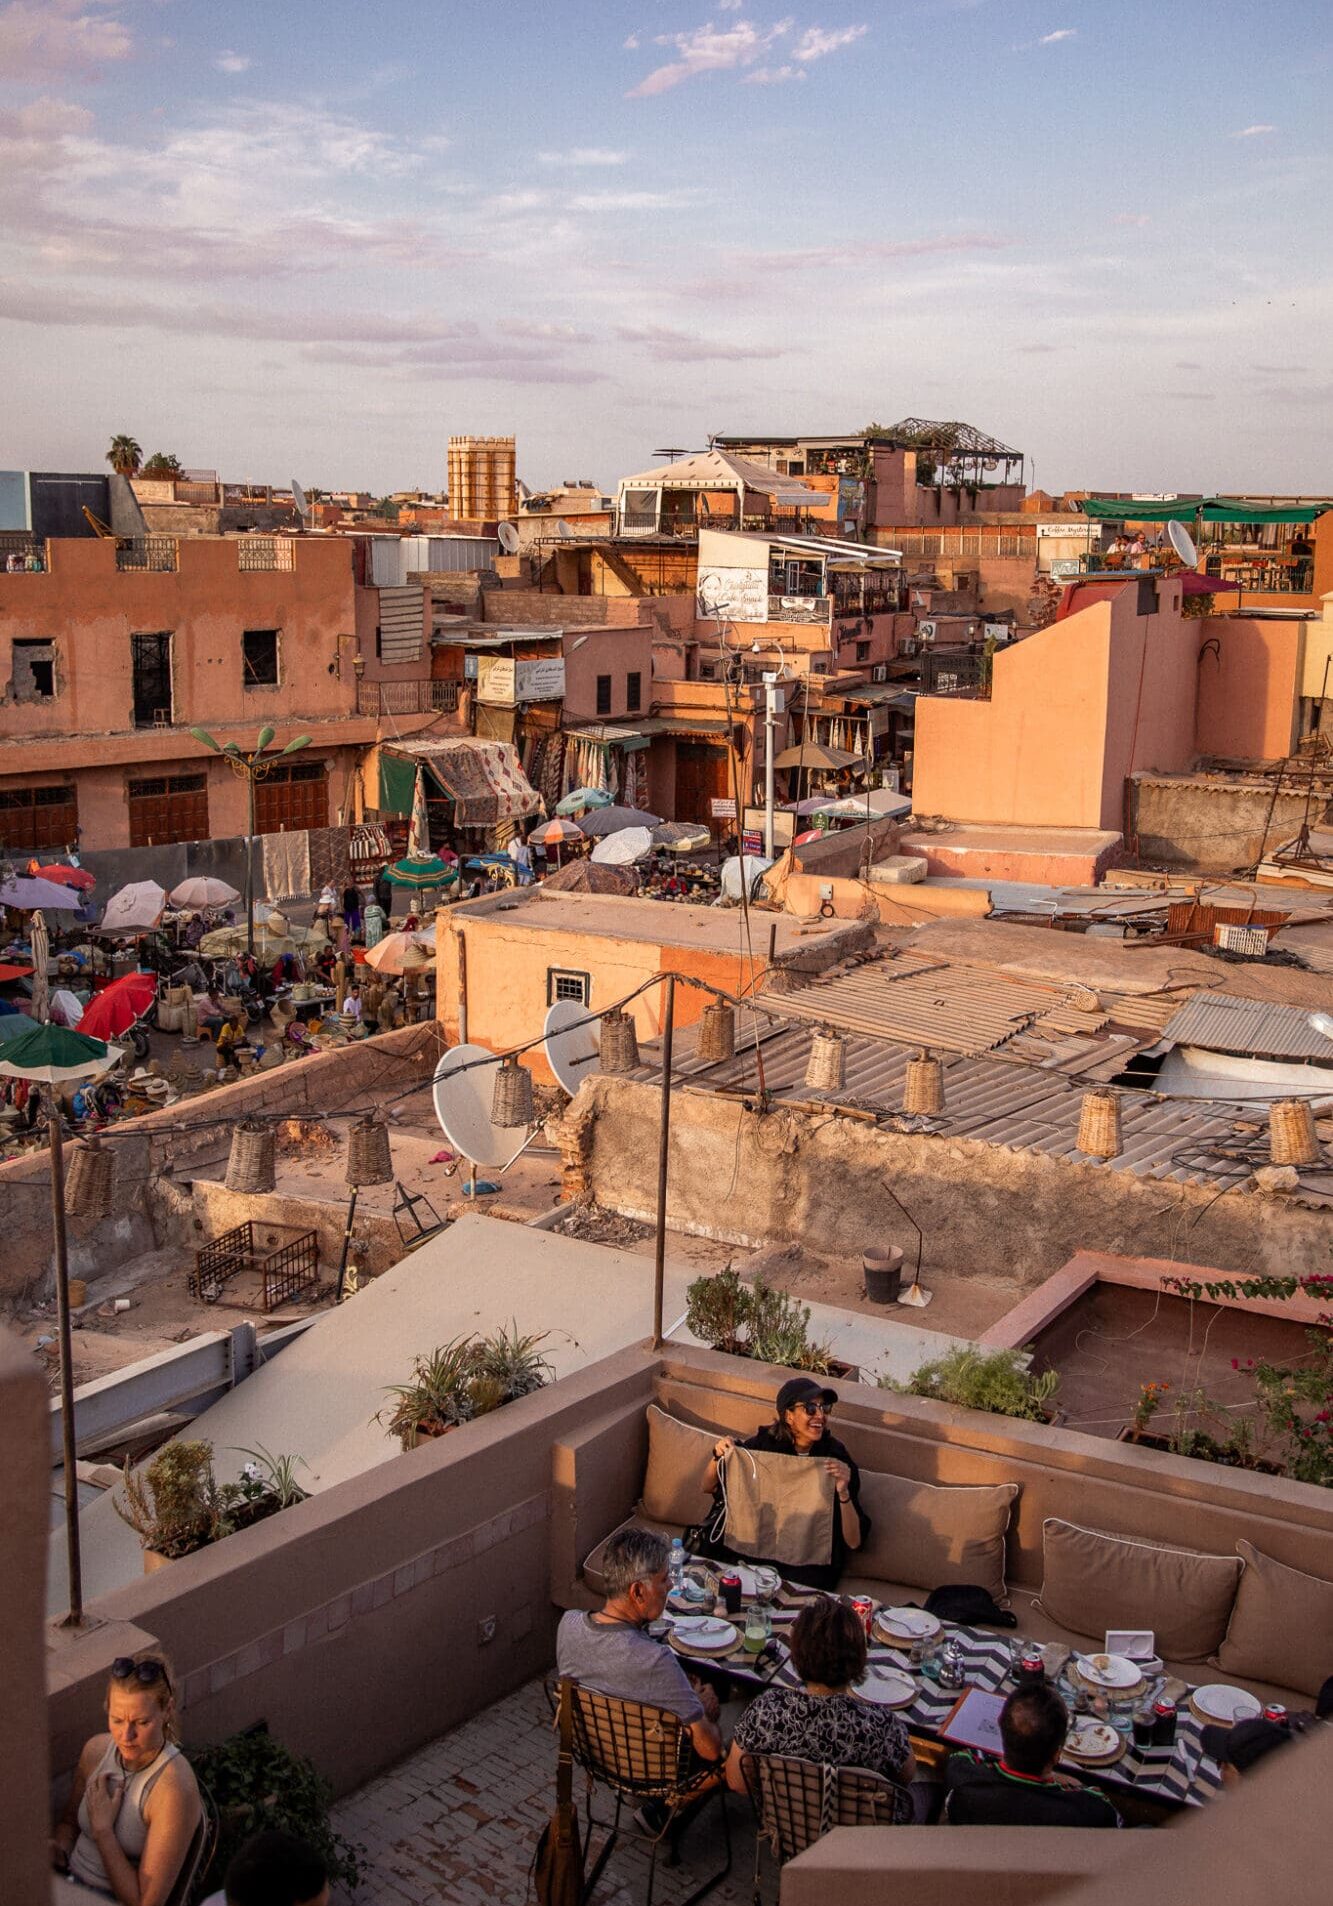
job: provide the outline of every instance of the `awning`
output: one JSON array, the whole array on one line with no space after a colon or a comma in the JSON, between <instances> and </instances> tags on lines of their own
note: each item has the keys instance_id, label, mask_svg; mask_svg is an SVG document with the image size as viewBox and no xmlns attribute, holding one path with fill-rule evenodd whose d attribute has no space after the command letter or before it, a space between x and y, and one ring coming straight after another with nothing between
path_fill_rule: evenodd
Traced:
<instances>
[{"instance_id":1,"label":"awning","mask_svg":"<svg viewBox=\"0 0 1333 1906\"><path fill-rule=\"evenodd\" d=\"M454 736L448 739L401 742L381 748L381 782L383 786L385 760L397 757L414 772L418 764L425 768L439 790L454 803L454 820L460 826L489 826L501 820L524 818L542 811L543 801L524 775L515 749L509 743Z\"/></svg>"},{"instance_id":2,"label":"awning","mask_svg":"<svg viewBox=\"0 0 1333 1906\"><path fill-rule=\"evenodd\" d=\"M1333 506L1325 502L1306 505L1262 505L1237 498L1211 497L1196 500L1182 499L1160 502L1127 498L1085 498L1078 506L1092 520L1122 523L1156 522L1265 523L1309 524L1322 516Z\"/></svg>"}]
</instances>

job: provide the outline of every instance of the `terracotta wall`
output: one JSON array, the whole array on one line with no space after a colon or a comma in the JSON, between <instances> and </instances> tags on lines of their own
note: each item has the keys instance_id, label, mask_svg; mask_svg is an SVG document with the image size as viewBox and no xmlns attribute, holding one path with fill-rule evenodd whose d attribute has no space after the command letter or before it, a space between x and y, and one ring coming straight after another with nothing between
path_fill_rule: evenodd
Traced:
<instances>
[{"instance_id":1,"label":"terracotta wall","mask_svg":"<svg viewBox=\"0 0 1333 1906\"><path fill-rule=\"evenodd\" d=\"M653 630L640 624L628 623L624 627L580 630L564 637L565 679L564 705L566 724L613 720L633 726L634 714L647 715L653 699ZM596 679L603 674L611 677L611 707L609 713L597 714ZM628 708L626 678L631 671L640 674L640 695L636 711Z\"/></svg>"},{"instance_id":2,"label":"terracotta wall","mask_svg":"<svg viewBox=\"0 0 1333 1906\"><path fill-rule=\"evenodd\" d=\"M0 1438L5 1454L0 1470L0 1547L4 1556L7 1724L0 1732L0 1790L6 1798L0 1813L0 1893L15 1906L34 1906L51 1898L48 1845L48 1737L45 1701L45 1656L46 1558L52 1505L46 1380L27 1346L0 1330Z\"/></svg>"},{"instance_id":3,"label":"terracotta wall","mask_svg":"<svg viewBox=\"0 0 1333 1906\"><path fill-rule=\"evenodd\" d=\"M1250 761L1279 759L1288 755L1295 746L1304 623L1227 615L1207 619L1198 662L1197 749L1203 755Z\"/></svg>"}]
</instances>

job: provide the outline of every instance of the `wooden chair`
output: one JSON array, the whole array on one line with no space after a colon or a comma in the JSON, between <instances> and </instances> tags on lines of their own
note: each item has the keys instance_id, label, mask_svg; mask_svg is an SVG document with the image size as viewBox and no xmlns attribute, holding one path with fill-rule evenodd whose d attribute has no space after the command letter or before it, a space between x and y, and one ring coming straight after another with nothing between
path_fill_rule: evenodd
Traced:
<instances>
[{"instance_id":1,"label":"wooden chair","mask_svg":"<svg viewBox=\"0 0 1333 1906\"><path fill-rule=\"evenodd\" d=\"M730 1873L732 1850L725 1787L720 1778L720 1765L702 1764L695 1758L686 1725L665 1710L595 1692L569 1678L572 1699L574 1759L587 1775L585 1848L589 1843L593 1825L592 1800L594 1787L600 1782L615 1795L615 1812L607 1836L584 1886L584 1900L589 1899L619 1835L622 1810L627 1802L635 1811L651 1801L664 1811L663 1825L650 1833L651 1854L645 1906L652 1906L657 1856L664 1840L668 1843L667 1864L674 1864L684 1811L717 1795L720 1806L726 1856L724 1865L696 1888L680 1906L694 1906Z\"/></svg>"},{"instance_id":2,"label":"wooden chair","mask_svg":"<svg viewBox=\"0 0 1333 1906\"><path fill-rule=\"evenodd\" d=\"M177 1877L163 1906L191 1906L199 1882L206 1871L217 1841L218 1823L216 1808L210 1794L201 1786L199 1790L201 1803L201 1815Z\"/></svg>"},{"instance_id":3,"label":"wooden chair","mask_svg":"<svg viewBox=\"0 0 1333 1906\"><path fill-rule=\"evenodd\" d=\"M891 1781L864 1768L832 1765L783 1756L744 1753L740 1765L755 1815L756 1835L753 1896L756 1906L760 1906L762 1853L766 1843L781 1866L837 1826L895 1825L899 1790Z\"/></svg>"}]
</instances>

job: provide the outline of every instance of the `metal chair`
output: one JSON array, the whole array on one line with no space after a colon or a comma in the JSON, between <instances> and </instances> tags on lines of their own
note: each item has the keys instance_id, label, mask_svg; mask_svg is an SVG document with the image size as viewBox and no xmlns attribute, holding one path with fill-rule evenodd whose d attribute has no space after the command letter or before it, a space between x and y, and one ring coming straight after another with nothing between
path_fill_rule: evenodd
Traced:
<instances>
[{"instance_id":1,"label":"metal chair","mask_svg":"<svg viewBox=\"0 0 1333 1906\"><path fill-rule=\"evenodd\" d=\"M718 1795L726 1853L725 1864L696 1888L680 1906L694 1906L730 1873L732 1857L730 1823L720 1765L698 1763L685 1724L668 1711L585 1689L571 1676L574 1760L587 1774L585 1846L595 1823L609 1833L585 1882L583 1898L589 1900L617 1839L625 1803L636 1810L653 1801L665 1811L664 1823L650 1835L650 1864L645 1906L652 1906L657 1856L664 1840L668 1843L667 1864L675 1864L677 1843L688 1807ZM615 1814L609 1826L593 1820L592 1797L599 1782L615 1795Z\"/></svg>"},{"instance_id":2,"label":"metal chair","mask_svg":"<svg viewBox=\"0 0 1333 1906\"><path fill-rule=\"evenodd\" d=\"M837 1826L895 1825L901 1789L884 1777L860 1767L831 1765L792 1757L743 1753L740 1765L755 1815L756 1831L753 1899L760 1906L762 1853L766 1842L781 1866Z\"/></svg>"},{"instance_id":3,"label":"metal chair","mask_svg":"<svg viewBox=\"0 0 1333 1906\"><path fill-rule=\"evenodd\" d=\"M201 1786L199 1790L201 1805L201 1816L194 1832L178 1875L164 1902L164 1906L191 1906L199 1883L207 1868L217 1842L218 1822L216 1808L210 1794Z\"/></svg>"}]
</instances>

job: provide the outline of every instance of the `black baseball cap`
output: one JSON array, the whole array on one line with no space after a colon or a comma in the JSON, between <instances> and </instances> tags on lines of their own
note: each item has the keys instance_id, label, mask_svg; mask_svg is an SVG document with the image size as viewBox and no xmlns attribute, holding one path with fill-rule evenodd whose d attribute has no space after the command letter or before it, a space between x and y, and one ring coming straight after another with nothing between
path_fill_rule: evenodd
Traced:
<instances>
[{"instance_id":1,"label":"black baseball cap","mask_svg":"<svg viewBox=\"0 0 1333 1906\"><path fill-rule=\"evenodd\" d=\"M830 1410L838 1401L838 1394L832 1389L821 1385L809 1377L798 1377L789 1380L780 1387L776 1400L776 1409L779 1416L802 1402L822 1401Z\"/></svg>"},{"instance_id":2,"label":"black baseball cap","mask_svg":"<svg viewBox=\"0 0 1333 1906\"><path fill-rule=\"evenodd\" d=\"M1290 1742L1293 1737L1288 1728L1262 1718L1252 1718L1228 1727L1212 1725L1206 1726L1201 1730L1201 1743L1204 1754L1220 1763L1228 1763L1241 1772L1247 1771L1274 1749Z\"/></svg>"}]
</instances>

